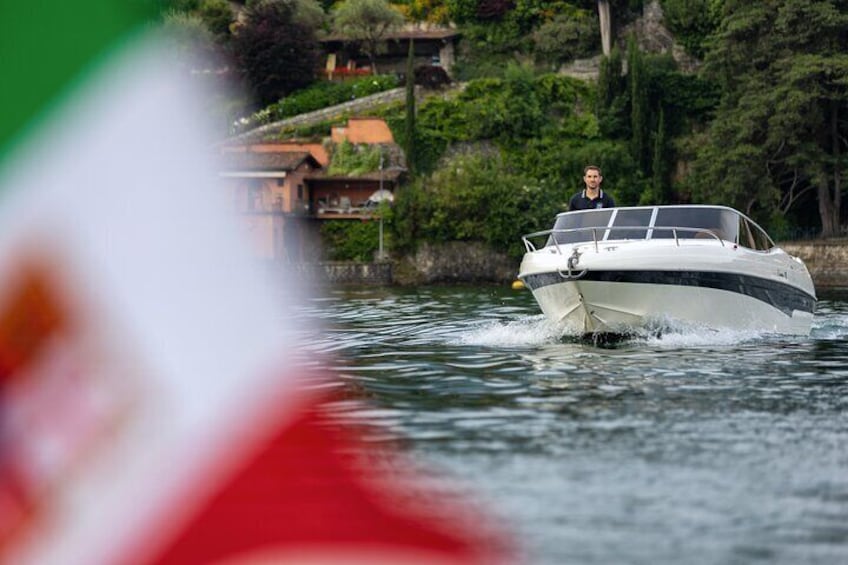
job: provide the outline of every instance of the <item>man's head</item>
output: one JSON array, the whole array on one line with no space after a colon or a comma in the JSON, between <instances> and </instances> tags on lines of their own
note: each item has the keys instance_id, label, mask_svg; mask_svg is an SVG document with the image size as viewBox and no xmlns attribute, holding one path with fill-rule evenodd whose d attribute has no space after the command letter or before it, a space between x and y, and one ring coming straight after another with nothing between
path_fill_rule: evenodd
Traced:
<instances>
[{"instance_id":1,"label":"man's head","mask_svg":"<svg viewBox=\"0 0 848 565\"><path fill-rule=\"evenodd\" d=\"M584 168L584 175L583 179L587 189L594 190L598 190L603 179L600 167L593 165L589 165Z\"/></svg>"}]
</instances>

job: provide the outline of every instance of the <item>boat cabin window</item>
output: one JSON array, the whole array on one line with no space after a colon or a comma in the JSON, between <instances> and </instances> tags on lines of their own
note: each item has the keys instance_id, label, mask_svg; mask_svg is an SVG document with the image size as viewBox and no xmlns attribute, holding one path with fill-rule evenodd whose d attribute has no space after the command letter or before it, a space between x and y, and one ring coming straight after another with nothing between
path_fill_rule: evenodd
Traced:
<instances>
[{"instance_id":1,"label":"boat cabin window","mask_svg":"<svg viewBox=\"0 0 848 565\"><path fill-rule=\"evenodd\" d=\"M766 251L776 246L769 236L756 224L740 216L740 235L739 244L749 248L762 251Z\"/></svg>"},{"instance_id":2,"label":"boat cabin window","mask_svg":"<svg viewBox=\"0 0 848 565\"><path fill-rule=\"evenodd\" d=\"M632 239L645 239L647 238L652 215L653 215L653 208L638 208L636 209L618 209L614 218L613 225L610 229L607 238L609 240Z\"/></svg>"},{"instance_id":3,"label":"boat cabin window","mask_svg":"<svg viewBox=\"0 0 848 565\"><path fill-rule=\"evenodd\" d=\"M776 246L771 239L760 227L755 224L751 224L752 233L753 233L756 245L755 249L760 250L768 250Z\"/></svg>"},{"instance_id":4,"label":"boat cabin window","mask_svg":"<svg viewBox=\"0 0 848 565\"><path fill-rule=\"evenodd\" d=\"M773 248L775 244L762 228L741 214L729 208L713 206L684 206L628 207L566 212L558 215L553 229L545 246L597 241L659 239L719 239L741 245L752 249L765 251Z\"/></svg>"},{"instance_id":5,"label":"boat cabin window","mask_svg":"<svg viewBox=\"0 0 848 565\"><path fill-rule=\"evenodd\" d=\"M558 215L553 230L546 245L563 244L595 240L599 241L604 238L605 230L609 222L613 209L599 209L565 213ZM594 228L605 228L603 229L592 229Z\"/></svg>"},{"instance_id":6,"label":"boat cabin window","mask_svg":"<svg viewBox=\"0 0 848 565\"><path fill-rule=\"evenodd\" d=\"M673 207L671 208L659 208L651 237L663 239L676 237L679 239L712 238L713 234L723 240L736 242L738 227L737 214L730 210L720 208L700 207Z\"/></svg>"},{"instance_id":7,"label":"boat cabin window","mask_svg":"<svg viewBox=\"0 0 848 565\"><path fill-rule=\"evenodd\" d=\"M750 228L750 225L746 218L739 216L739 237L738 244L744 247L747 247L752 249L756 249L756 242Z\"/></svg>"}]
</instances>

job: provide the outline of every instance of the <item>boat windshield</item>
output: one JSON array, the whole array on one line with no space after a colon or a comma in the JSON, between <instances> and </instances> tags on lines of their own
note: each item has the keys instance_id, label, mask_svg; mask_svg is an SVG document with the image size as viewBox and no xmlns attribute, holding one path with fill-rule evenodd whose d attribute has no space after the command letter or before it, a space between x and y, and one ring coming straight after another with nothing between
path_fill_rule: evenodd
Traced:
<instances>
[{"instance_id":1,"label":"boat windshield","mask_svg":"<svg viewBox=\"0 0 848 565\"><path fill-rule=\"evenodd\" d=\"M680 239L703 238L711 238L715 236L723 240L735 242L737 238L739 216L735 211L723 208L701 207L670 207L668 208L658 208L651 237L656 239L661 238L676 238Z\"/></svg>"},{"instance_id":2,"label":"boat windshield","mask_svg":"<svg viewBox=\"0 0 848 565\"><path fill-rule=\"evenodd\" d=\"M557 217L554 229L546 245L572 243L597 240L603 239L606 228L609 224L614 209L601 209L597 210L590 210L578 211L560 214ZM603 229L591 229L593 228L605 228Z\"/></svg>"},{"instance_id":3,"label":"boat windshield","mask_svg":"<svg viewBox=\"0 0 848 565\"><path fill-rule=\"evenodd\" d=\"M719 206L656 206L652 207L628 207L568 212L559 214L546 245L575 243L587 241L657 239L720 239L758 250L767 250L774 247L774 243L758 225L733 209Z\"/></svg>"}]
</instances>

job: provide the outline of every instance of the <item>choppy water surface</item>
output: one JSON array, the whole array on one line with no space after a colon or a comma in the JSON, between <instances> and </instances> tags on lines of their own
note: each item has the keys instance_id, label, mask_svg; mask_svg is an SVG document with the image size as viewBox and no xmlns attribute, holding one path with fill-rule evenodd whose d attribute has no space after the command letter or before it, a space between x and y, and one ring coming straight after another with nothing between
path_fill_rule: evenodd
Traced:
<instances>
[{"instance_id":1,"label":"choppy water surface","mask_svg":"<svg viewBox=\"0 0 848 565\"><path fill-rule=\"evenodd\" d=\"M430 288L337 290L311 301L303 314L320 321L321 329L312 336L314 350L330 354L343 378L361 385L370 396L367 408L352 403L352 416L366 418L405 440L413 455L457 481L509 525L529 564L706 563L848 563L848 295L820 299L811 337L781 337L743 333L666 332L660 337L640 337L602 348L561 338L541 315L529 292L490 287Z\"/></svg>"}]
</instances>

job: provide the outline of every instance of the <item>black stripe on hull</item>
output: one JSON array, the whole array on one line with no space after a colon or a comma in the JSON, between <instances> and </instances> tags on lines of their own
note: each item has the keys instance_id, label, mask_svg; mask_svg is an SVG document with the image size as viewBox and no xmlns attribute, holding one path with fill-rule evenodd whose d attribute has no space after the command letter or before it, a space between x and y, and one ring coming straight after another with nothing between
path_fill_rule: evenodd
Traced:
<instances>
[{"instance_id":1,"label":"black stripe on hull","mask_svg":"<svg viewBox=\"0 0 848 565\"><path fill-rule=\"evenodd\" d=\"M562 277L558 272L536 274L523 277L524 284L533 291L545 286L563 283L571 280L683 286L717 289L746 295L766 303L791 317L793 310L814 313L817 299L807 293L788 284L743 274L720 272L706 272L658 271L588 271L582 276L571 279Z\"/></svg>"}]
</instances>

